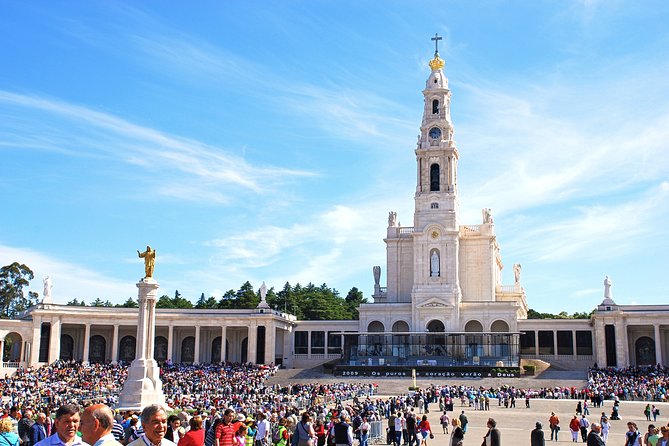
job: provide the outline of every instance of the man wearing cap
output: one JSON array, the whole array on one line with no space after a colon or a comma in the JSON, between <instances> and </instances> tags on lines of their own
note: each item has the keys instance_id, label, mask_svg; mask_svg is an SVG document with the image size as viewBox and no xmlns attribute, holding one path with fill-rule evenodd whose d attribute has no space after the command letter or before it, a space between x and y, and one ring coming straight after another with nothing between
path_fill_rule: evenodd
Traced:
<instances>
[{"instance_id":1,"label":"man wearing cap","mask_svg":"<svg viewBox=\"0 0 669 446\"><path fill-rule=\"evenodd\" d=\"M175 443L164 438L167 430L167 415L164 407L158 404L152 404L143 409L140 416L141 425L144 432L138 439L128 444L128 446L176 446Z\"/></svg>"},{"instance_id":2,"label":"man wearing cap","mask_svg":"<svg viewBox=\"0 0 669 446\"><path fill-rule=\"evenodd\" d=\"M103 404L98 404L87 407L81 416L80 429L83 441L92 446L121 446L112 433L112 429L114 425L114 421L113 413L109 407Z\"/></svg>"},{"instance_id":3,"label":"man wearing cap","mask_svg":"<svg viewBox=\"0 0 669 446\"><path fill-rule=\"evenodd\" d=\"M537 421L535 425L535 429L531 431L531 446L545 446L545 440L544 433L542 430L542 424Z\"/></svg>"}]
</instances>

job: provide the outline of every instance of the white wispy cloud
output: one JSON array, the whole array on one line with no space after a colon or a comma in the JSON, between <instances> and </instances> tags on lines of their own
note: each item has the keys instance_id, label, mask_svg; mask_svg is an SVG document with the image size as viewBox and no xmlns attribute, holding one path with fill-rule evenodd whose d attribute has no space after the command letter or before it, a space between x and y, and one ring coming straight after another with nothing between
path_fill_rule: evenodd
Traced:
<instances>
[{"instance_id":1,"label":"white wispy cloud","mask_svg":"<svg viewBox=\"0 0 669 446\"><path fill-rule=\"evenodd\" d=\"M184 189L160 183L155 187L157 192L192 200L212 200L223 202L230 199L218 188L223 185L259 193L265 193L289 178L313 176L313 172L249 163L240 157L233 155L224 149L210 146L196 140L175 136L150 128L135 124L121 118L86 107L48 98L0 91L0 107L20 114L23 118L22 126L14 125L10 122L0 123L0 147L28 147L36 149L58 150L70 156L100 156L155 170L175 170L185 175ZM45 118L42 112L50 115L47 125L41 124Z\"/></svg>"},{"instance_id":2,"label":"white wispy cloud","mask_svg":"<svg viewBox=\"0 0 669 446\"><path fill-rule=\"evenodd\" d=\"M51 277L53 286L52 293L52 299L54 303L64 304L75 298L81 301L82 299L89 303L97 298L114 302L119 302L128 297L137 297L137 289L131 281L125 282L115 278L108 277L88 267L61 260L30 248L10 246L0 244L0 263L6 265L16 261L25 264L30 267L35 276L28 290L38 292L41 301L43 294L42 279L48 275Z\"/></svg>"}]
</instances>

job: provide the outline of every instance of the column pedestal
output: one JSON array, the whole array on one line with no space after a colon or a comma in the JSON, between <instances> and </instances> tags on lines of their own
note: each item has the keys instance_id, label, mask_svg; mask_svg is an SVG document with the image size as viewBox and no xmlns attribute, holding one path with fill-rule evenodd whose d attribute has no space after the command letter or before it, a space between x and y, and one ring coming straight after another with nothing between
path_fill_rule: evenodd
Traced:
<instances>
[{"instance_id":1,"label":"column pedestal","mask_svg":"<svg viewBox=\"0 0 669 446\"><path fill-rule=\"evenodd\" d=\"M160 285L152 278L145 278L137 284L139 291L139 309L137 335L136 358L129 367L127 379L119 396L119 402L115 408L121 410L140 410L151 404L160 404L165 405L165 399L159 374L160 370L158 365L153 357L155 337L155 310L157 291Z\"/></svg>"}]
</instances>

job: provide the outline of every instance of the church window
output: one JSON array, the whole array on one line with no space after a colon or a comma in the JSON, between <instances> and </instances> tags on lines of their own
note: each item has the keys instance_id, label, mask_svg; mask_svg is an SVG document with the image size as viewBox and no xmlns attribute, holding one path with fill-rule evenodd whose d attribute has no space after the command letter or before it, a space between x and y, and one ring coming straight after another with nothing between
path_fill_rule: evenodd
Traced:
<instances>
[{"instance_id":1,"label":"church window","mask_svg":"<svg viewBox=\"0 0 669 446\"><path fill-rule=\"evenodd\" d=\"M435 202L436 203L431 203L431 209L439 209L439 204Z\"/></svg>"},{"instance_id":2,"label":"church window","mask_svg":"<svg viewBox=\"0 0 669 446\"><path fill-rule=\"evenodd\" d=\"M436 99L432 101L432 113L435 114L439 114L439 100Z\"/></svg>"},{"instance_id":3,"label":"church window","mask_svg":"<svg viewBox=\"0 0 669 446\"><path fill-rule=\"evenodd\" d=\"M440 168L438 164L432 164L430 167L430 191L439 191L440 189Z\"/></svg>"}]
</instances>

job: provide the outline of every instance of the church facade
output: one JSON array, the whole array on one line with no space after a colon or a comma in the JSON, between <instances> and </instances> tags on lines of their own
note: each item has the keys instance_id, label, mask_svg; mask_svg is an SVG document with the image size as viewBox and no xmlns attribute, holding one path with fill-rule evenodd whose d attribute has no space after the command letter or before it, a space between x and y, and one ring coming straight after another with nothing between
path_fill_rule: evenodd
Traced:
<instances>
[{"instance_id":1,"label":"church facade","mask_svg":"<svg viewBox=\"0 0 669 446\"><path fill-rule=\"evenodd\" d=\"M491 210L483 208L481 221L464 225L459 218L458 179L458 151L450 115L451 95L443 63L436 50L423 93L424 107L416 149L416 184L413 226L399 226L396 212L390 212L384 241L386 245L386 284L382 287L380 266L373 267L374 286L373 303L360 305L358 321L298 321L294 316L262 306L249 310L155 310L155 360L198 363L226 360L306 368L337 359L341 372L363 375L368 371L409 369L432 370L518 369L521 359L542 359L557 366L582 369L593 365L619 367L634 365L668 364L667 338L669 306L617 305L612 298L610 279L604 279L604 300L590 319L576 320L562 319L545 320L527 319L528 308L519 264L512 264L514 283L502 284L503 263ZM29 309L19 320L0 320L0 351L4 352L0 373L63 359L89 362L132 361L136 351L137 309L66 306L45 302Z\"/></svg>"}]
</instances>

